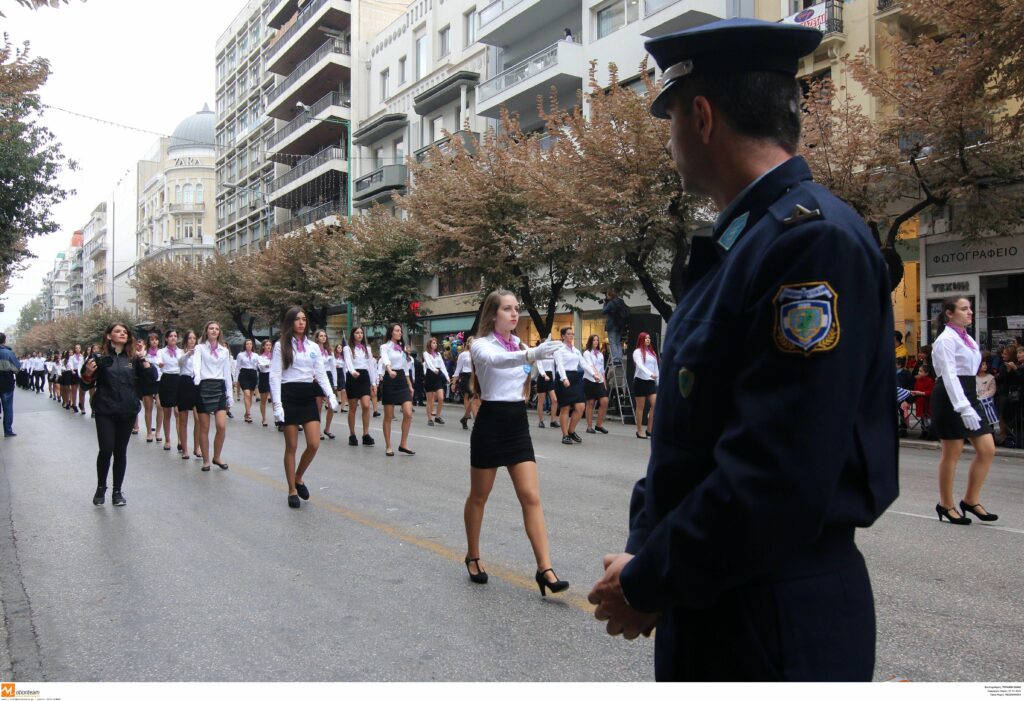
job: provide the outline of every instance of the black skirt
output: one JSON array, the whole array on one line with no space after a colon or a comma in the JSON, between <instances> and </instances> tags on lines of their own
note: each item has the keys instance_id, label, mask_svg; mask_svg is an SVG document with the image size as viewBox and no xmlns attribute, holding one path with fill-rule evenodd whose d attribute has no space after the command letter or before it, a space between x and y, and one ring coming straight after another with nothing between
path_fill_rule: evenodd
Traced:
<instances>
[{"instance_id":1,"label":"black skirt","mask_svg":"<svg viewBox=\"0 0 1024 701\"><path fill-rule=\"evenodd\" d=\"M965 396L971 401L971 406L980 418L981 425L977 431L971 431L964 426L961 416L953 407L952 402L944 385L944 378L939 378L934 387L931 399L932 423L932 431L940 440L960 440L994 433L993 429L986 419L985 413L977 397L976 384L976 376L958 376Z\"/></svg>"},{"instance_id":2,"label":"black skirt","mask_svg":"<svg viewBox=\"0 0 1024 701\"><path fill-rule=\"evenodd\" d=\"M463 397L472 397L473 395L471 377L472 379L472 373L461 373L459 379L459 389Z\"/></svg>"},{"instance_id":3,"label":"black skirt","mask_svg":"<svg viewBox=\"0 0 1024 701\"><path fill-rule=\"evenodd\" d=\"M408 379L404 370L396 370L396 377L392 379L386 369L381 384L381 400L384 405L392 405L399 406L405 403L412 401L412 393L409 387Z\"/></svg>"},{"instance_id":4,"label":"black skirt","mask_svg":"<svg viewBox=\"0 0 1024 701\"><path fill-rule=\"evenodd\" d=\"M196 407L200 413L214 414L220 411L226 411L227 407L227 397L223 379L203 379L198 387Z\"/></svg>"},{"instance_id":5,"label":"black skirt","mask_svg":"<svg viewBox=\"0 0 1024 701\"><path fill-rule=\"evenodd\" d=\"M644 398L657 393L657 383L653 380L645 380L637 378L634 378L633 385L633 391L634 397L644 397Z\"/></svg>"},{"instance_id":6,"label":"black skirt","mask_svg":"<svg viewBox=\"0 0 1024 701\"><path fill-rule=\"evenodd\" d=\"M526 405L524 401L506 402L493 402L483 401L472 426L470 460L472 468L487 469L513 465L524 462L536 462L532 441L530 436Z\"/></svg>"},{"instance_id":7,"label":"black skirt","mask_svg":"<svg viewBox=\"0 0 1024 701\"><path fill-rule=\"evenodd\" d=\"M317 398L323 395L318 382L295 382L281 384L281 399L285 416L284 425L303 425L307 423L320 421L320 412L317 406Z\"/></svg>"},{"instance_id":8,"label":"black skirt","mask_svg":"<svg viewBox=\"0 0 1024 701\"><path fill-rule=\"evenodd\" d=\"M359 377L354 377L350 374L346 372L346 380L345 387L348 400L355 400L360 399L365 396L371 396L371 390L369 372L367 369L356 369L359 373Z\"/></svg>"},{"instance_id":9,"label":"black skirt","mask_svg":"<svg viewBox=\"0 0 1024 701\"><path fill-rule=\"evenodd\" d=\"M75 376L73 372L69 370L61 371L59 382L60 385L65 386L72 386L75 382Z\"/></svg>"},{"instance_id":10,"label":"black skirt","mask_svg":"<svg viewBox=\"0 0 1024 701\"><path fill-rule=\"evenodd\" d=\"M251 368L240 369L238 375L238 381L239 387L243 390L247 390L252 391L256 389L259 381L258 376L258 370Z\"/></svg>"},{"instance_id":11,"label":"black skirt","mask_svg":"<svg viewBox=\"0 0 1024 701\"><path fill-rule=\"evenodd\" d=\"M445 382L443 374L429 371L425 371L424 383L425 391L429 393L445 389Z\"/></svg>"},{"instance_id":12,"label":"black skirt","mask_svg":"<svg viewBox=\"0 0 1024 701\"><path fill-rule=\"evenodd\" d=\"M586 400L598 400L608 396L607 388L604 382L594 382L584 379L584 392Z\"/></svg>"},{"instance_id":13,"label":"black skirt","mask_svg":"<svg viewBox=\"0 0 1024 701\"><path fill-rule=\"evenodd\" d=\"M180 374L175 374L165 373L160 378L158 387L159 401L161 407L177 407L178 387L180 380Z\"/></svg>"},{"instance_id":14,"label":"black skirt","mask_svg":"<svg viewBox=\"0 0 1024 701\"><path fill-rule=\"evenodd\" d=\"M150 377L150 374L147 372L137 376L136 385L136 393L139 398L150 396L157 395L159 391L159 384L157 379Z\"/></svg>"},{"instance_id":15,"label":"black skirt","mask_svg":"<svg viewBox=\"0 0 1024 701\"><path fill-rule=\"evenodd\" d=\"M570 383L570 387L565 387L562 381L555 379L555 391L559 406L562 407L585 402L585 398L583 384L583 373L579 371L567 371L566 376Z\"/></svg>"},{"instance_id":16,"label":"black skirt","mask_svg":"<svg viewBox=\"0 0 1024 701\"><path fill-rule=\"evenodd\" d=\"M176 403L179 411L192 411L196 406L198 393L192 376L182 375L178 383Z\"/></svg>"},{"instance_id":17,"label":"black skirt","mask_svg":"<svg viewBox=\"0 0 1024 701\"><path fill-rule=\"evenodd\" d=\"M258 372L258 392L261 394L269 394L270 392L269 372Z\"/></svg>"},{"instance_id":18,"label":"black skirt","mask_svg":"<svg viewBox=\"0 0 1024 701\"><path fill-rule=\"evenodd\" d=\"M540 395L545 395L549 392L555 390L555 384L554 379L544 379L543 375L538 375L536 382L536 392Z\"/></svg>"}]
</instances>

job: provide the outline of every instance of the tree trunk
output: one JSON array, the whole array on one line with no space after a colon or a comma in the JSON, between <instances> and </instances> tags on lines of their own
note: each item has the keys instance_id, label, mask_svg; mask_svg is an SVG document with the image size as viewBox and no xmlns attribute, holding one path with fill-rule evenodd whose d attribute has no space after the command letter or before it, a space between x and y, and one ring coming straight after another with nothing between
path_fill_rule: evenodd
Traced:
<instances>
[{"instance_id":1,"label":"tree trunk","mask_svg":"<svg viewBox=\"0 0 1024 701\"><path fill-rule=\"evenodd\" d=\"M681 297L685 281L686 265L689 252L689 245L686 239L685 231L678 227L673 233L673 240L675 244L675 249L670 274L669 288L674 301L678 301Z\"/></svg>"},{"instance_id":2,"label":"tree trunk","mask_svg":"<svg viewBox=\"0 0 1024 701\"><path fill-rule=\"evenodd\" d=\"M661 295L656 284L635 253L628 253L625 257L626 262L636 275L644 291L646 296L665 321L670 320L673 309L664 299Z\"/></svg>"}]
</instances>

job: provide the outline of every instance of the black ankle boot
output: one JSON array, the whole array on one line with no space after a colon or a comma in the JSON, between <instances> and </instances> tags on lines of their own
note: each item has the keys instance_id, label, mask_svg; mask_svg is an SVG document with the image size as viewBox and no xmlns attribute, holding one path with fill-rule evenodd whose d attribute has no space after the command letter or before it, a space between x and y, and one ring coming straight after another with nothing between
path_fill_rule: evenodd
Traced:
<instances>
[{"instance_id":1,"label":"black ankle boot","mask_svg":"<svg viewBox=\"0 0 1024 701\"><path fill-rule=\"evenodd\" d=\"M97 487L93 499L93 505L103 505L105 501L106 486L101 487Z\"/></svg>"}]
</instances>

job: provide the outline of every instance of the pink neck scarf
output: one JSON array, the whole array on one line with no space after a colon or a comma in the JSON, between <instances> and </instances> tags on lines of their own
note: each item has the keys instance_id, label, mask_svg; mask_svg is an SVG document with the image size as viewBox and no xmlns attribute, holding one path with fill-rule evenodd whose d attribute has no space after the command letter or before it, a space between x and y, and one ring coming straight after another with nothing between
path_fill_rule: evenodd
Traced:
<instances>
[{"instance_id":1,"label":"pink neck scarf","mask_svg":"<svg viewBox=\"0 0 1024 701\"><path fill-rule=\"evenodd\" d=\"M176 356L177 350L175 346L168 346L167 349L168 353L172 358L176 358Z\"/></svg>"},{"instance_id":2,"label":"pink neck scarf","mask_svg":"<svg viewBox=\"0 0 1024 701\"><path fill-rule=\"evenodd\" d=\"M250 350L251 351L246 351L247 357L247 358L250 362L252 358L252 351Z\"/></svg>"},{"instance_id":3,"label":"pink neck scarf","mask_svg":"<svg viewBox=\"0 0 1024 701\"><path fill-rule=\"evenodd\" d=\"M331 357L331 352L327 349L323 347L320 348L322 356L327 357Z\"/></svg>"},{"instance_id":4,"label":"pink neck scarf","mask_svg":"<svg viewBox=\"0 0 1024 701\"><path fill-rule=\"evenodd\" d=\"M147 350L147 354L151 357L156 357L158 353L158 350L151 347Z\"/></svg>"},{"instance_id":5,"label":"pink neck scarf","mask_svg":"<svg viewBox=\"0 0 1024 701\"><path fill-rule=\"evenodd\" d=\"M269 359L272 358L272 352L273 351L261 354L264 357Z\"/></svg>"},{"instance_id":6,"label":"pink neck scarf","mask_svg":"<svg viewBox=\"0 0 1024 701\"><path fill-rule=\"evenodd\" d=\"M974 349L976 348L976 346L971 338L967 333L965 329L952 324L946 324L954 330L961 339L969 348Z\"/></svg>"},{"instance_id":7,"label":"pink neck scarf","mask_svg":"<svg viewBox=\"0 0 1024 701\"><path fill-rule=\"evenodd\" d=\"M507 339L500 335L499 333L495 332L494 335L505 349L510 352L514 352L519 350L518 344L511 336Z\"/></svg>"},{"instance_id":8,"label":"pink neck scarf","mask_svg":"<svg viewBox=\"0 0 1024 701\"><path fill-rule=\"evenodd\" d=\"M219 357L218 356L218 344L209 343L210 350L211 356L215 358Z\"/></svg>"},{"instance_id":9,"label":"pink neck scarf","mask_svg":"<svg viewBox=\"0 0 1024 701\"><path fill-rule=\"evenodd\" d=\"M362 343L357 343L355 347L358 349L361 349L364 354L368 356L369 354L367 351L366 346Z\"/></svg>"},{"instance_id":10,"label":"pink neck scarf","mask_svg":"<svg viewBox=\"0 0 1024 701\"><path fill-rule=\"evenodd\" d=\"M304 339L299 337L295 337L298 352L304 353Z\"/></svg>"}]
</instances>

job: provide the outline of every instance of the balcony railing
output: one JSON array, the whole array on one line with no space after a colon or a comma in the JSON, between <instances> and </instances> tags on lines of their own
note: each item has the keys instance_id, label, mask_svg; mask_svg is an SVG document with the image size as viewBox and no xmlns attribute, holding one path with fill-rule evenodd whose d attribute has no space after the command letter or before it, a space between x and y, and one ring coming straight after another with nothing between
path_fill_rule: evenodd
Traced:
<instances>
[{"instance_id":1,"label":"balcony railing","mask_svg":"<svg viewBox=\"0 0 1024 701\"><path fill-rule=\"evenodd\" d=\"M663 9L680 1L681 0L645 0L644 5L645 17L650 15Z\"/></svg>"},{"instance_id":2,"label":"balcony railing","mask_svg":"<svg viewBox=\"0 0 1024 701\"><path fill-rule=\"evenodd\" d=\"M201 212L205 211L205 202L194 202L192 203L173 203L169 205L169 211L173 213L176 212Z\"/></svg>"},{"instance_id":3,"label":"balcony railing","mask_svg":"<svg viewBox=\"0 0 1024 701\"><path fill-rule=\"evenodd\" d=\"M477 27L481 28L498 18L508 10L522 2L522 0L496 0L482 9L477 14Z\"/></svg>"},{"instance_id":4,"label":"balcony railing","mask_svg":"<svg viewBox=\"0 0 1024 701\"><path fill-rule=\"evenodd\" d=\"M384 187L401 187L405 185L407 174L407 166L402 164L397 164L393 165L387 165L382 167L370 174L355 181L354 185L357 198L360 193Z\"/></svg>"},{"instance_id":5,"label":"balcony railing","mask_svg":"<svg viewBox=\"0 0 1024 701\"><path fill-rule=\"evenodd\" d=\"M828 15L827 20L827 25L824 30L825 34L836 33L842 33L844 29L842 0L828 0L826 1Z\"/></svg>"},{"instance_id":6,"label":"balcony railing","mask_svg":"<svg viewBox=\"0 0 1024 701\"><path fill-rule=\"evenodd\" d=\"M300 63L281 84L277 85L267 96L267 105L271 104L285 93L315 64L331 53L336 53L344 55L350 55L350 46L347 42L336 39L329 39L312 54Z\"/></svg>"},{"instance_id":7,"label":"balcony railing","mask_svg":"<svg viewBox=\"0 0 1024 701\"><path fill-rule=\"evenodd\" d=\"M477 147L481 140L481 134L477 132L461 130L417 150L413 153L417 161L421 162L427 157L434 146L438 147L442 154L449 154L453 149L451 142L452 139L461 139L465 149L471 154L475 153Z\"/></svg>"},{"instance_id":8,"label":"balcony railing","mask_svg":"<svg viewBox=\"0 0 1024 701\"><path fill-rule=\"evenodd\" d=\"M273 45L269 47L266 55L268 59L276 54L292 37L296 35L328 0L315 0L309 3L300 10L297 18L293 25L286 30L283 34L279 34Z\"/></svg>"},{"instance_id":9,"label":"balcony railing","mask_svg":"<svg viewBox=\"0 0 1024 701\"><path fill-rule=\"evenodd\" d=\"M317 153L301 161L291 170L271 182L270 191L274 192L284 187L299 178L331 160L346 159L345 149L335 146L329 146Z\"/></svg>"},{"instance_id":10,"label":"balcony railing","mask_svg":"<svg viewBox=\"0 0 1024 701\"><path fill-rule=\"evenodd\" d=\"M560 42L556 43L520 62L480 85L478 91L480 101L488 100L544 71L558 63L558 50Z\"/></svg>"},{"instance_id":11,"label":"balcony railing","mask_svg":"<svg viewBox=\"0 0 1024 701\"><path fill-rule=\"evenodd\" d=\"M291 134L312 121L331 106L340 106L351 107L351 96L346 92L330 92L311 106L308 111L303 111L286 125L273 134L267 141L267 148L269 151Z\"/></svg>"},{"instance_id":12,"label":"balcony railing","mask_svg":"<svg viewBox=\"0 0 1024 701\"><path fill-rule=\"evenodd\" d=\"M894 8L898 5L899 0L878 0L877 4L877 8L878 12L884 12Z\"/></svg>"},{"instance_id":13,"label":"balcony railing","mask_svg":"<svg viewBox=\"0 0 1024 701\"><path fill-rule=\"evenodd\" d=\"M346 215L346 209L342 203L338 202L329 202L305 213L301 215L290 218L274 226L272 230L272 235L280 235L285 234L311 224L332 215Z\"/></svg>"}]
</instances>

